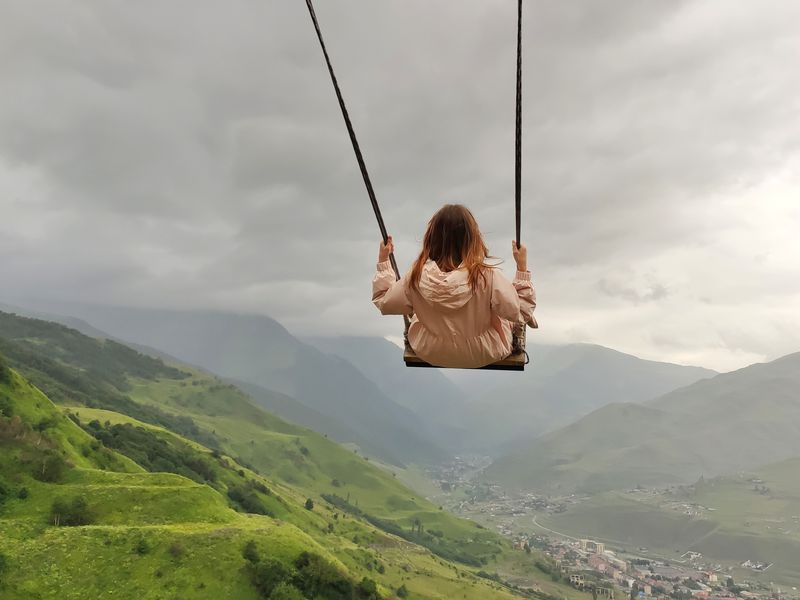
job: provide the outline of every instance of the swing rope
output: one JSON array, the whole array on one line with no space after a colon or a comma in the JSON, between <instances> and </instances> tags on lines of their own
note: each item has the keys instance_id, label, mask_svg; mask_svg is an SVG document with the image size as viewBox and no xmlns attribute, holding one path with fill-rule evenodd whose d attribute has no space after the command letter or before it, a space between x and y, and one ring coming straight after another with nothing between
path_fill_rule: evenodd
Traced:
<instances>
[{"instance_id":1,"label":"swing rope","mask_svg":"<svg viewBox=\"0 0 800 600\"><path fill-rule=\"evenodd\" d=\"M518 0L517 48L516 91L516 117L515 140L515 223L516 243L519 248L521 236L521 190L522 168L522 0Z\"/></svg>"},{"instance_id":2,"label":"swing rope","mask_svg":"<svg viewBox=\"0 0 800 600\"><path fill-rule=\"evenodd\" d=\"M305 0L319 40L338 101L356 157L379 228L385 245L388 241L388 235L381 212L355 132L330 59L327 51L313 5L311 0ZM389 258L397 280L401 278L393 252Z\"/></svg>"},{"instance_id":3,"label":"swing rope","mask_svg":"<svg viewBox=\"0 0 800 600\"><path fill-rule=\"evenodd\" d=\"M384 244L388 242L388 235L381 212L355 132L324 41L316 14L311 0L306 0L307 5L326 63L342 114L365 185L380 231ZM515 159L515 230L517 246L521 240L521 190L522 168L522 0L518 0L516 87ZM397 280L401 279L393 252L389 257Z\"/></svg>"}]
</instances>

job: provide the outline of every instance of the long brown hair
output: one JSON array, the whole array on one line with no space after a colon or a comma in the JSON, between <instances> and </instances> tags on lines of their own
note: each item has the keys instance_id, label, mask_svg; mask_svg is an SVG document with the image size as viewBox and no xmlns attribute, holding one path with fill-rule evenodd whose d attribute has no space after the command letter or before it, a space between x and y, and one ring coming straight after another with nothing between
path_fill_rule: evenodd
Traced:
<instances>
[{"instance_id":1,"label":"long brown hair","mask_svg":"<svg viewBox=\"0 0 800 600\"><path fill-rule=\"evenodd\" d=\"M490 257L477 223L470 210L463 205L447 204L437 211L430 220L425 233L421 252L412 267L409 278L409 282L412 288L417 289L426 260L434 260L442 271L448 272L455 270L462 266L468 270L470 287L475 291L480 281L485 281L485 271L493 267L485 262Z\"/></svg>"}]
</instances>

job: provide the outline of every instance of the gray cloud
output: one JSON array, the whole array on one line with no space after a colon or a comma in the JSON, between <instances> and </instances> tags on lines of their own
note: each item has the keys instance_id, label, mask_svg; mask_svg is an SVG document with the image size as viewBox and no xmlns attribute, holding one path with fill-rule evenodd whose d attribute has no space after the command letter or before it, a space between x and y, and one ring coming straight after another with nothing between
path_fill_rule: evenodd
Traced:
<instances>
[{"instance_id":1,"label":"gray cloud","mask_svg":"<svg viewBox=\"0 0 800 600\"><path fill-rule=\"evenodd\" d=\"M0 11L0 271L8 294L143 305L230 308L268 313L299 332L396 334L396 322L378 318L367 299L378 233L303 2L235 0L218 6L183 1L164 3L87 2L77 5L8 0ZM800 80L793 74L800 49L800 5L790 0L733 4L720 0L652 3L538 1L526 3L524 228L539 288L543 340L591 340L656 358L699 362L722 369L800 347L799 318L788 309L799 301L800 259L792 233L800 223L796 201L800 158ZM442 201L462 201L473 208L495 253L509 261L508 242L513 234L513 111L515 6L509 2L451 3L343 0L316 7L403 267L413 259L425 222ZM768 325L752 329L731 316L741 310ZM660 343L681 334L685 346Z\"/></svg>"}]
</instances>

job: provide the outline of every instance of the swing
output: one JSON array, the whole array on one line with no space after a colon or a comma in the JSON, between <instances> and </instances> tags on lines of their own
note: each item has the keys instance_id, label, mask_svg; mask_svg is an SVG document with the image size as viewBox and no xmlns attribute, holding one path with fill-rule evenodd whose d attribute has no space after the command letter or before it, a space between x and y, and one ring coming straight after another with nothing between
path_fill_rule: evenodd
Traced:
<instances>
[{"instance_id":1,"label":"swing","mask_svg":"<svg viewBox=\"0 0 800 600\"><path fill-rule=\"evenodd\" d=\"M326 63L341 111L379 228L384 244L388 242L388 234L355 132L324 42L319 24L311 0L306 0L307 5ZM521 227L522 109L522 0L518 0L516 92L515 161L515 216L516 244L520 245ZM508 357L479 368L487 370L523 371L529 360L525 347L526 341L526 323L516 323L513 328L512 352ZM410 322L408 316L404 316L405 327L404 331L405 347L403 358L407 367L437 368L418 357L406 339ZM396 280L400 280L400 273L393 253L388 257L395 274Z\"/></svg>"}]
</instances>

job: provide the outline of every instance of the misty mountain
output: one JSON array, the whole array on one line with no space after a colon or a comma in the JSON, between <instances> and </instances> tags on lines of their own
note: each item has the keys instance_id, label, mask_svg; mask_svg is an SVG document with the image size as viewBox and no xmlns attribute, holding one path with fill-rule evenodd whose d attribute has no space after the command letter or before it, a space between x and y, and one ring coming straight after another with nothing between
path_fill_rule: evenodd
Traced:
<instances>
[{"instance_id":1,"label":"misty mountain","mask_svg":"<svg viewBox=\"0 0 800 600\"><path fill-rule=\"evenodd\" d=\"M392 463L436 461L446 456L440 446L433 442L424 420L386 396L378 387L345 359L324 353L298 340L276 321L267 317L206 311L183 311L155 310L70 304L62 311L91 323L93 327L121 340L155 349L226 378L274 391L299 401L311 411L294 408L277 414L309 427L343 442L354 442L367 453ZM273 408L291 405L285 398L278 402L272 396ZM250 388L262 405L265 394Z\"/></svg>"},{"instance_id":2,"label":"misty mountain","mask_svg":"<svg viewBox=\"0 0 800 600\"><path fill-rule=\"evenodd\" d=\"M601 408L572 424L535 440L523 449L498 460L483 474L487 480L497 481L514 488L559 491L595 491L633 486L692 482L701 476L714 476L749 469L800 455L800 352L768 363L758 364L698 382L643 404L612 404Z\"/></svg>"},{"instance_id":3,"label":"misty mountain","mask_svg":"<svg viewBox=\"0 0 800 600\"><path fill-rule=\"evenodd\" d=\"M491 454L507 451L544 433L568 424L598 408L614 402L641 403L716 373L702 368L645 360L604 347L590 344L572 344L564 346L529 345L531 361L523 374L504 375L494 373L496 385L479 393L472 402L466 428L481 435L475 441L481 444L480 449ZM466 372L452 375L460 384L469 386L478 374Z\"/></svg>"},{"instance_id":4,"label":"misty mountain","mask_svg":"<svg viewBox=\"0 0 800 600\"><path fill-rule=\"evenodd\" d=\"M341 357L352 364L379 387L383 393L399 404L413 411L424 420L436 435L439 443L455 448L462 447L465 431L462 422L467 408L466 393L444 375L442 370L425 368L407 368L402 358L403 350L388 340L374 337L318 337L307 339L308 343L327 353Z\"/></svg>"}]
</instances>

